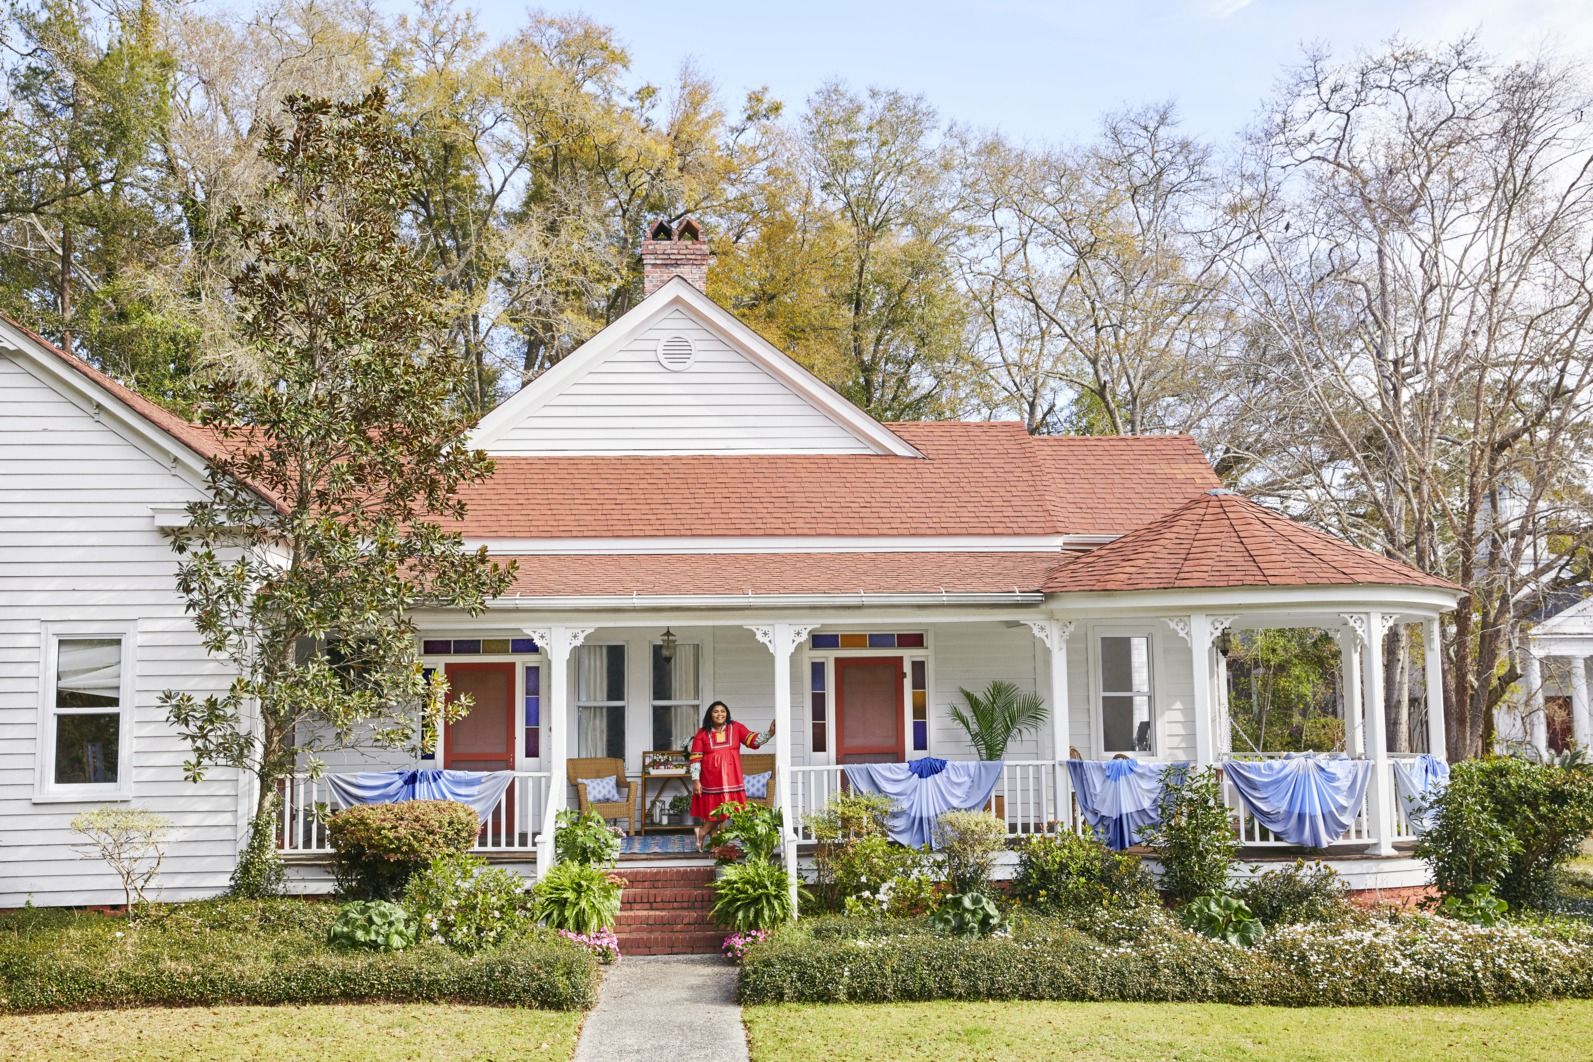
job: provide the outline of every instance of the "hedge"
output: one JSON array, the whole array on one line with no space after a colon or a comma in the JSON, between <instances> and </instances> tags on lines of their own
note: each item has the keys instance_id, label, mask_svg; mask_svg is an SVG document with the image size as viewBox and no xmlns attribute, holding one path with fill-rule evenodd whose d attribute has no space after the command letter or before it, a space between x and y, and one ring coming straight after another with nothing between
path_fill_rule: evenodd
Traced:
<instances>
[{"instance_id":1,"label":"hedge","mask_svg":"<svg viewBox=\"0 0 1593 1062\"><path fill-rule=\"evenodd\" d=\"M595 1001L598 964L588 951L538 933L468 957L440 945L422 945L397 953L334 949L325 942L327 929L338 913L336 905L299 900L243 901L225 900L158 907L137 923L99 914L58 910L26 910L0 915L0 1011L16 1012L123 1007L354 1002L458 1002L566 1010L591 1008Z\"/></svg>"},{"instance_id":2,"label":"hedge","mask_svg":"<svg viewBox=\"0 0 1593 1062\"><path fill-rule=\"evenodd\" d=\"M328 839L334 851L334 864L340 893L371 899L395 899L410 878L439 856L465 854L472 848L480 829L479 817L471 806L448 800L417 800L386 804L357 805L331 815L327 820Z\"/></svg>"},{"instance_id":3,"label":"hedge","mask_svg":"<svg viewBox=\"0 0 1593 1062\"><path fill-rule=\"evenodd\" d=\"M1353 927L1299 926L1280 929L1249 950L1186 931L1160 911L1086 930L1057 920L1022 920L1012 937L967 941L929 934L827 936L806 923L783 929L750 950L740 966L738 998L745 1004L962 1000L1015 1000L1201 1002L1297 1006L1497 1003L1593 997L1593 930L1583 926L1513 924L1488 930L1448 920L1413 917L1366 921Z\"/></svg>"}]
</instances>

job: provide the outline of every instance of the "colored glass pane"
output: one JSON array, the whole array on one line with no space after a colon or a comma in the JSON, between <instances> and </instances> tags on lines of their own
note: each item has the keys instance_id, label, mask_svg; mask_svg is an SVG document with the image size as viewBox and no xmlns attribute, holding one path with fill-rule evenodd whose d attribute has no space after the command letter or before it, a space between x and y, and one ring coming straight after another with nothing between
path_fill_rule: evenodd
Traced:
<instances>
[{"instance_id":1,"label":"colored glass pane","mask_svg":"<svg viewBox=\"0 0 1593 1062\"><path fill-rule=\"evenodd\" d=\"M927 718L927 695L925 690L914 690L912 693L912 702L913 718L922 720Z\"/></svg>"},{"instance_id":2,"label":"colored glass pane","mask_svg":"<svg viewBox=\"0 0 1593 1062\"><path fill-rule=\"evenodd\" d=\"M922 648L925 644L925 636L921 631L912 633L899 633L895 636L896 640L895 644L899 648Z\"/></svg>"},{"instance_id":3,"label":"colored glass pane","mask_svg":"<svg viewBox=\"0 0 1593 1062\"><path fill-rule=\"evenodd\" d=\"M913 721L913 747L915 751L927 751L927 721Z\"/></svg>"},{"instance_id":4,"label":"colored glass pane","mask_svg":"<svg viewBox=\"0 0 1593 1062\"><path fill-rule=\"evenodd\" d=\"M911 662L912 689L921 691L927 688L926 675L926 662L922 660L916 660Z\"/></svg>"},{"instance_id":5,"label":"colored glass pane","mask_svg":"<svg viewBox=\"0 0 1593 1062\"><path fill-rule=\"evenodd\" d=\"M423 641L423 653L429 655L445 655L451 652L451 641L444 639L428 639Z\"/></svg>"},{"instance_id":6,"label":"colored glass pane","mask_svg":"<svg viewBox=\"0 0 1593 1062\"><path fill-rule=\"evenodd\" d=\"M816 633L811 636L811 647L815 649L833 649L840 647L840 635L832 633Z\"/></svg>"},{"instance_id":7,"label":"colored glass pane","mask_svg":"<svg viewBox=\"0 0 1593 1062\"><path fill-rule=\"evenodd\" d=\"M510 639L488 639L482 641L482 652L492 654L508 654L511 650L511 643Z\"/></svg>"},{"instance_id":8,"label":"colored glass pane","mask_svg":"<svg viewBox=\"0 0 1593 1062\"><path fill-rule=\"evenodd\" d=\"M476 654L482 652L482 642L478 639L455 639L453 642L453 654Z\"/></svg>"},{"instance_id":9,"label":"colored glass pane","mask_svg":"<svg viewBox=\"0 0 1593 1062\"><path fill-rule=\"evenodd\" d=\"M814 691L825 691L826 667L824 661L812 661L810 665L810 689Z\"/></svg>"},{"instance_id":10,"label":"colored glass pane","mask_svg":"<svg viewBox=\"0 0 1593 1062\"><path fill-rule=\"evenodd\" d=\"M532 654L538 652L538 648L533 640L529 638L517 638L511 640L510 652L517 654Z\"/></svg>"},{"instance_id":11,"label":"colored glass pane","mask_svg":"<svg viewBox=\"0 0 1593 1062\"><path fill-rule=\"evenodd\" d=\"M823 722L815 722L812 726L812 751L817 752L825 752L827 745L827 738L826 727Z\"/></svg>"},{"instance_id":12,"label":"colored glass pane","mask_svg":"<svg viewBox=\"0 0 1593 1062\"><path fill-rule=\"evenodd\" d=\"M811 696L812 719L815 721L823 721L826 717L827 704L825 694L820 691L816 691Z\"/></svg>"},{"instance_id":13,"label":"colored glass pane","mask_svg":"<svg viewBox=\"0 0 1593 1062\"><path fill-rule=\"evenodd\" d=\"M869 646L868 635L861 633L844 633L840 635L840 648L866 648Z\"/></svg>"},{"instance_id":14,"label":"colored glass pane","mask_svg":"<svg viewBox=\"0 0 1593 1062\"><path fill-rule=\"evenodd\" d=\"M872 633L868 635L868 646L871 648L895 648L897 643L896 635L892 633Z\"/></svg>"},{"instance_id":15,"label":"colored glass pane","mask_svg":"<svg viewBox=\"0 0 1593 1062\"><path fill-rule=\"evenodd\" d=\"M524 756L534 759L540 755L539 746L540 729L536 727L527 727L525 731L524 748Z\"/></svg>"}]
</instances>

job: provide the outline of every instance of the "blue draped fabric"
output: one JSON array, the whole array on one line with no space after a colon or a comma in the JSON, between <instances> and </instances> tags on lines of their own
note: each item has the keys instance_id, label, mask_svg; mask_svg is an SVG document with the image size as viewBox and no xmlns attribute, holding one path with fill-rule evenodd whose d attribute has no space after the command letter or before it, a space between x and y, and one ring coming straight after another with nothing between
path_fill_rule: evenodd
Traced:
<instances>
[{"instance_id":1,"label":"blue draped fabric","mask_svg":"<svg viewBox=\"0 0 1593 1062\"><path fill-rule=\"evenodd\" d=\"M926 756L918 759L908 761L908 769L916 776L922 778L932 777L945 769L947 762L946 760Z\"/></svg>"},{"instance_id":2,"label":"blue draped fabric","mask_svg":"<svg viewBox=\"0 0 1593 1062\"><path fill-rule=\"evenodd\" d=\"M1116 850L1123 850L1139 842L1143 830L1159 822L1158 801L1162 789L1164 772L1171 767L1185 767L1187 763L1152 763L1125 759L1107 760L1066 760L1076 799L1083 817L1103 843Z\"/></svg>"},{"instance_id":3,"label":"blue draped fabric","mask_svg":"<svg viewBox=\"0 0 1593 1062\"><path fill-rule=\"evenodd\" d=\"M953 810L978 810L986 807L1003 769L1002 761L948 761L940 772L925 777L917 774L908 763L846 765L846 775L852 786L859 792L889 796L895 801L886 823L889 839L914 848L925 846L938 847L934 826L940 814Z\"/></svg>"},{"instance_id":4,"label":"blue draped fabric","mask_svg":"<svg viewBox=\"0 0 1593 1062\"><path fill-rule=\"evenodd\" d=\"M428 769L424 770L400 770L326 775L334 805L339 809L361 804L381 804L415 800L452 800L472 806L484 825L513 779L513 771L479 772Z\"/></svg>"},{"instance_id":5,"label":"blue draped fabric","mask_svg":"<svg viewBox=\"0 0 1593 1062\"><path fill-rule=\"evenodd\" d=\"M1417 836L1424 835L1431 823L1431 811L1426 805L1448 785L1450 769L1448 762L1428 754L1421 754L1413 762L1393 761L1396 786L1406 818Z\"/></svg>"},{"instance_id":6,"label":"blue draped fabric","mask_svg":"<svg viewBox=\"0 0 1593 1062\"><path fill-rule=\"evenodd\" d=\"M1256 761L1231 760L1224 764L1224 770L1247 810L1274 835L1293 845L1322 848L1344 836L1361 807L1370 775L1371 763L1342 756L1329 757L1312 754L1291 755L1285 758Z\"/></svg>"}]
</instances>

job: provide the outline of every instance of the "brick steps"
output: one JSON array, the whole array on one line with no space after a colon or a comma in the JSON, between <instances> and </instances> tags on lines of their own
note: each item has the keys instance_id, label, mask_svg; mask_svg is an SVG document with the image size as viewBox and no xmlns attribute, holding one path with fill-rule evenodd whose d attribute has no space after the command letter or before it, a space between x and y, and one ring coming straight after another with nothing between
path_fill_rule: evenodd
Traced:
<instances>
[{"instance_id":1,"label":"brick steps","mask_svg":"<svg viewBox=\"0 0 1593 1062\"><path fill-rule=\"evenodd\" d=\"M715 923L711 915L713 867L688 867L619 871L629 882L622 894L622 905L616 928L622 955L718 954L725 933Z\"/></svg>"}]
</instances>

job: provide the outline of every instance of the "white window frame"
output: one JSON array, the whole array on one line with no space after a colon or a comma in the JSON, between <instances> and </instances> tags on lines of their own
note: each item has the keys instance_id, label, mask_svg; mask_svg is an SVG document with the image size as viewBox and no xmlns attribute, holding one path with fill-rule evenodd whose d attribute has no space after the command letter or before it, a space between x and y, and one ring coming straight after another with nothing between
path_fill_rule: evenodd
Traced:
<instances>
[{"instance_id":1,"label":"white window frame","mask_svg":"<svg viewBox=\"0 0 1593 1062\"><path fill-rule=\"evenodd\" d=\"M653 711L661 707L678 707L688 705L695 707L695 716L700 720L706 702L705 697L705 670L707 655L705 647L701 641L676 640L676 648L687 646L695 647L698 657L697 675L698 683L698 694L695 700L653 700L654 680L654 650L663 644L657 639L647 642L648 710L646 736L648 751L652 751L653 733ZM627 741L631 740L628 733Z\"/></svg>"},{"instance_id":2,"label":"white window frame","mask_svg":"<svg viewBox=\"0 0 1593 1062\"><path fill-rule=\"evenodd\" d=\"M1092 629L1090 646L1092 681L1092 699L1095 753L1098 758L1122 755L1137 759L1156 760L1164 747L1163 716L1157 703L1158 645L1156 633L1152 628L1103 626ZM1143 695L1148 701L1151 750L1105 750L1104 697L1109 696L1137 697ZM1107 691L1103 687L1102 641L1107 638L1128 638L1141 637L1147 640L1146 659L1148 678L1148 691Z\"/></svg>"},{"instance_id":3,"label":"white window frame","mask_svg":"<svg viewBox=\"0 0 1593 1062\"><path fill-rule=\"evenodd\" d=\"M583 649L602 647L619 647L622 652L624 672L621 685L622 693L628 695L632 678L630 644L622 641L585 642L575 647L571 655L573 665L570 670L569 679L573 692L570 702L572 709L572 724L575 754L580 759L580 714L582 708L620 708L625 728L626 751L628 754L631 735L628 701L625 696L618 700L584 701L580 698L580 656ZM649 661L648 678L651 678ZM621 759L626 760L628 756L622 755Z\"/></svg>"},{"instance_id":4,"label":"white window frame","mask_svg":"<svg viewBox=\"0 0 1593 1062\"><path fill-rule=\"evenodd\" d=\"M35 736L36 771L33 803L124 801L133 800L135 700L138 635L136 623L54 622L41 625L39 694ZM118 778L115 783L90 783L58 784L54 782L57 711L55 705L59 641L78 640L112 640L121 642L121 682L119 691ZM105 710L71 712L75 714L111 714Z\"/></svg>"}]
</instances>

